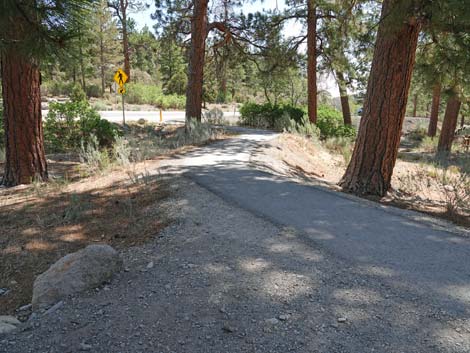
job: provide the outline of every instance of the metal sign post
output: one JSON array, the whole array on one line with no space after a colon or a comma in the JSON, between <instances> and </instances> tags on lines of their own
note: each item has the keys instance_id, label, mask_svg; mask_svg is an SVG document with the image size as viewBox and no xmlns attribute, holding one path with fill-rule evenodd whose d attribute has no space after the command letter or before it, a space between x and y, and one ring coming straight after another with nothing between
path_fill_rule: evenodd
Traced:
<instances>
[{"instance_id":1,"label":"metal sign post","mask_svg":"<svg viewBox=\"0 0 470 353\"><path fill-rule=\"evenodd\" d=\"M123 126L127 125L126 124L125 115L125 104L124 99L125 101L124 97L125 97L123 93L121 94L122 98L122 104L123 120Z\"/></svg>"}]
</instances>

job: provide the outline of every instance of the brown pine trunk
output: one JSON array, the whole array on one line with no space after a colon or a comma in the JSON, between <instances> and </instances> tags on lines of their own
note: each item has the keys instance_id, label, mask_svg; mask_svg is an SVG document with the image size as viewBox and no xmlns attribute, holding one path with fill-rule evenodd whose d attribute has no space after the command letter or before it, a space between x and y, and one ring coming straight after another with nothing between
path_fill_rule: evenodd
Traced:
<instances>
[{"instance_id":1,"label":"brown pine trunk","mask_svg":"<svg viewBox=\"0 0 470 353\"><path fill-rule=\"evenodd\" d=\"M104 53L105 49L104 44L104 27L103 29L104 24L100 22L100 32L101 30L100 37L100 66L101 86L101 95L103 96L105 92L105 62ZM103 21L103 19L100 20Z\"/></svg>"},{"instance_id":2,"label":"brown pine trunk","mask_svg":"<svg viewBox=\"0 0 470 353\"><path fill-rule=\"evenodd\" d=\"M43 142L43 135L41 111L40 82L40 73L37 64L22 55L20 51L13 48L8 48L2 53L1 59L2 92L4 105L4 123L6 142L6 159L5 170L1 184L7 186L12 186L30 183L35 180L40 180L44 181L48 179L47 167Z\"/></svg>"},{"instance_id":3,"label":"brown pine trunk","mask_svg":"<svg viewBox=\"0 0 470 353\"><path fill-rule=\"evenodd\" d=\"M416 93L413 97L413 117L416 117L417 112L418 96Z\"/></svg>"},{"instance_id":4,"label":"brown pine trunk","mask_svg":"<svg viewBox=\"0 0 470 353\"><path fill-rule=\"evenodd\" d=\"M208 0L194 0L194 12L191 21L191 43L188 72L188 83L186 95L186 120L188 123L190 119L197 119L197 121L201 121L202 109L203 81L203 72L205 57L205 43L207 32L207 14Z\"/></svg>"},{"instance_id":5,"label":"brown pine trunk","mask_svg":"<svg viewBox=\"0 0 470 353\"><path fill-rule=\"evenodd\" d=\"M317 119L317 80L316 76L317 70L316 66L317 62L316 40L317 34L317 20L315 0L308 0L307 35L307 57L308 99L308 111L309 121L312 123L316 123Z\"/></svg>"},{"instance_id":6,"label":"brown pine trunk","mask_svg":"<svg viewBox=\"0 0 470 353\"><path fill-rule=\"evenodd\" d=\"M403 122L405 115L410 84L420 26L415 19L409 17L404 10L389 17L398 0L383 0L382 14L377 36L372 66L358 136L350 163L340 183L344 190L359 194L366 194L384 196L390 188L392 175L398 152ZM403 23L398 28L395 23Z\"/></svg>"},{"instance_id":7,"label":"brown pine trunk","mask_svg":"<svg viewBox=\"0 0 470 353\"><path fill-rule=\"evenodd\" d=\"M339 89L341 103L344 125L346 125L351 126L352 124L350 108L349 103L349 98L347 92L346 85L343 73L341 72L337 72L338 85Z\"/></svg>"},{"instance_id":8,"label":"brown pine trunk","mask_svg":"<svg viewBox=\"0 0 470 353\"><path fill-rule=\"evenodd\" d=\"M120 0L121 11L122 21L121 26L122 24L122 36L123 34L122 41L123 46L124 64L124 70L126 73L128 77L128 81L126 82L130 82L131 78L130 58L129 53L129 47L127 27L127 14L128 0Z\"/></svg>"},{"instance_id":9,"label":"brown pine trunk","mask_svg":"<svg viewBox=\"0 0 470 353\"><path fill-rule=\"evenodd\" d=\"M437 127L439 112L440 97L441 91L441 86L440 84L436 84L433 89L433 94L430 119L428 130L428 136L433 137L435 137L437 132Z\"/></svg>"},{"instance_id":10,"label":"brown pine trunk","mask_svg":"<svg viewBox=\"0 0 470 353\"><path fill-rule=\"evenodd\" d=\"M465 117L464 113L461 113L461 116L460 127L464 127L465 123Z\"/></svg>"},{"instance_id":11,"label":"brown pine trunk","mask_svg":"<svg viewBox=\"0 0 470 353\"><path fill-rule=\"evenodd\" d=\"M450 96L447 102L446 109L441 132L438 145L437 152L439 154L449 154L451 151L458 119L458 117L461 105L461 101L455 93L454 95Z\"/></svg>"},{"instance_id":12,"label":"brown pine trunk","mask_svg":"<svg viewBox=\"0 0 470 353\"><path fill-rule=\"evenodd\" d=\"M79 31L79 48L80 64L81 80L81 84L82 88L86 93L86 88L85 73L83 57L82 38Z\"/></svg>"}]
</instances>

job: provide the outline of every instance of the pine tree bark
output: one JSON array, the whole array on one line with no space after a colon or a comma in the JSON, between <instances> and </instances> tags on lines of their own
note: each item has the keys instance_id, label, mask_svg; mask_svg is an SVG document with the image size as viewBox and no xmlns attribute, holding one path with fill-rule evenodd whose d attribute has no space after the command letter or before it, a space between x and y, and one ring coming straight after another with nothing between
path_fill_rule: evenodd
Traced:
<instances>
[{"instance_id":1,"label":"pine tree bark","mask_svg":"<svg viewBox=\"0 0 470 353\"><path fill-rule=\"evenodd\" d=\"M416 94L414 94L413 99L413 117L416 117L417 111L418 99L418 95Z\"/></svg>"},{"instance_id":2,"label":"pine tree bark","mask_svg":"<svg viewBox=\"0 0 470 353\"><path fill-rule=\"evenodd\" d=\"M103 29L104 24L100 23L100 51L100 66L101 86L101 92L102 96L104 95L105 91L105 62L104 53L105 49L104 42L104 27Z\"/></svg>"},{"instance_id":3,"label":"pine tree bark","mask_svg":"<svg viewBox=\"0 0 470 353\"><path fill-rule=\"evenodd\" d=\"M428 136L431 137L435 137L437 132L437 127L439 112L440 99L441 91L441 86L440 84L436 84L433 88L433 94L432 101L431 112L428 130Z\"/></svg>"},{"instance_id":4,"label":"pine tree bark","mask_svg":"<svg viewBox=\"0 0 470 353\"><path fill-rule=\"evenodd\" d=\"M191 43L188 72L188 83L186 95L186 120L188 123L190 119L195 119L201 122L202 108L203 82L203 73L205 57L205 44L207 33L207 16L208 0L194 0L194 11L191 20Z\"/></svg>"},{"instance_id":5,"label":"pine tree bark","mask_svg":"<svg viewBox=\"0 0 470 353\"><path fill-rule=\"evenodd\" d=\"M464 113L461 113L460 127L464 127L465 125L465 117Z\"/></svg>"},{"instance_id":6,"label":"pine tree bark","mask_svg":"<svg viewBox=\"0 0 470 353\"><path fill-rule=\"evenodd\" d=\"M350 163L340 183L345 191L363 195L369 195L384 196L390 188L392 175L398 152L403 122L405 116L409 89L420 27L419 23L402 10L389 17L398 1L394 0L383 0L382 14L377 36L372 66L358 136ZM391 16L395 22L391 25Z\"/></svg>"},{"instance_id":7,"label":"pine tree bark","mask_svg":"<svg viewBox=\"0 0 470 353\"><path fill-rule=\"evenodd\" d=\"M317 72L317 52L316 48L317 30L317 20L315 0L308 0L307 11L307 60L308 98L308 116L311 123L317 123L317 80L316 76Z\"/></svg>"},{"instance_id":8,"label":"pine tree bark","mask_svg":"<svg viewBox=\"0 0 470 353\"><path fill-rule=\"evenodd\" d=\"M4 123L6 142L6 160L5 169L1 184L7 186L12 186L30 183L35 180L44 181L48 179L48 175L43 140L43 134L41 110L40 81L40 74L38 66L35 62L25 56L13 45L3 51L1 59L2 93L4 105Z\"/></svg>"},{"instance_id":9,"label":"pine tree bark","mask_svg":"<svg viewBox=\"0 0 470 353\"><path fill-rule=\"evenodd\" d=\"M438 155L446 155L450 153L452 148L452 144L455 136L455 132L457 124L459 112L461 106L461 102L458 95L454 94L449 97L447 102L446 109L441 132L439 139L437 151Z\"/></svg>"},{"instance_id":10,"label":"pine tree bark","mask_svg":"<svg viewBox=\"0 0 470 353\"><path fill-rule=\"evenodd\" d=\"M82 89L86 92L85 72L84 65L83 57L82 38L80 32L79 33L79 50L80 60L79 58L80 65L81 79L81 83Z\"/></svg>"},{"instance_id":11,"label":"pine tree bark","mask_svg":"<svg viewBox=\"0 0 470 353\"><path fill-rule=\"evenodd\" d=\"M122 27L122 42L123 46L124 64L124 70L128 77L128 82L130 82L131 78L130 56L129 51L128 33L127 28L127 16L128 0L120 0L121 14L122 19L121 23Z\"/></svg>"},{"instance_id":12,"label":"pine tree bark","mask_svg":"<svg viewBox=\"0 0 470 353\"><path fill-rule=\"evenodd\" d=\"M338 84L340 96L344 125L351 126L352 124L350 108L349 103L349 97L347 91L347 90L343 72L337 72L336 75L338 80Z\"/></svg>"}]
</instances>

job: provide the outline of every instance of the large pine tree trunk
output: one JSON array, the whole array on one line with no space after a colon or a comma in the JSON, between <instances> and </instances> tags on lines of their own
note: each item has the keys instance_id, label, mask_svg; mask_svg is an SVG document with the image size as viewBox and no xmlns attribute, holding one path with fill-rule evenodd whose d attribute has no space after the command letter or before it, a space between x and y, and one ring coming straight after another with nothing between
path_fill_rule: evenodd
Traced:
<instances>
[{"instance_id":1,"label":"large pine tree trunk","mask_svg":"<svg viewBox=\"0 0 470 353\"><path fill-rule=\"evenodd\" d=\"M441 86L440 84L436 84L433 89L433 94L432 101L431 112L428 130L428 136L433 137L435 137L437 132L437 127L439 112L440 99L441 91Z\"/></svg>"},{"instance_id":2,"label":"large pine tree trunk","mask_svg":"<svg viewBox=\"0 0 470 353\"><path fill-rule=\"evenodd\" d=\"M336 75L338 80L338 84L340 96L344 125L346 125L351 126L352 124L350 108L349 103L349 97L347 92L346 83L344 78L344 74L341 72L337 72Z\"/></svg>"},{"instance_id":3,"label":"large pine tree trunk","mask_svg":"<svg viewBox=\"0 0 470 353\"><path fill-rule=\"evenodd\" d=\"M79 54L80 58L79 59L80 65L81 79L81 83L82 89L86 92L85 70L84 66L83 55L82 38L80 32L79 33Z\"/></svg>"},{"instance_id":4,"label":"large pine tree trunk","mask_svg":"<svg viewBox=\"0 0 470 353\"><path fill-rule=\"evenodd\" d=\"M103 96L105 92L105 62L104 53L105 49L104 42L104 30L103 26L104 26L103 22L101 22L100 25L100 65L101 91L101 95ZM100 22L104 20L100 19Z\"/></svg>"},{"instance_id":5,"label":"large pine tree trunk","mask_svg":"<svg viewBox=\"0 0 470 353\"><path fill-rule=\"evenodd\" d=\"M317 61L316 40L317 36L317 20L315 0L308 0L307 9L308 7L307 30L307 61L308 95L308 111L309 121L312 123L316 123L317 119L317 77L316 79L317 69L316 67Z\"/></svg>"},{"instance_id":6,"label":"large pine tree trunk","mask_svg":"<svg viewBox=\"0 0 470 353\"><path fill-rule=\"evenodd\" d=\"M124 64L124 70L126 73L128 77L128 81L126 82L130 82L131 78L130 56L129 51L129 47L127 27L127 14L128 0L120 0L121 11L122 21L121 26L122 24L122 42L123 46Z\"/></svg>"},{"instance_id":7,"label":"large pine tree trunk","mask_svg":"<svg viewBox=\"0 0 470 353\"><path fill-rule=\"evenodd\" d=\"M453 94L455 95L450 96L447 102L445 115L440 136L437 150L438 154L447 154L451 152L452 145L454 138L456 128L460 109L461 105L461 102L457 95Z\"/></svg>"},{"instance_id":8,"label":"large pine tree trunk","mask_svg":"<svg viewBox=\"0 0 470 353\"><path fill-rule=\"evenodd\" d=\"M196 119L201 122L202 108L203 82L203 72L205 57L205 43L207 32L207 14L208 0L194 0L194 12L191 21L191 43L188 73L188 83L186 95L186 118L187 122L191 119Z\"/></svg>"},{"instance_id":9,"label":"large pine tree trunk","mask_svg":"<svg viewBox=\"0 0 470 353\"><path fill-rule=\"evenodd\" d=\"M352 158L340 183L344 190L358 194L366 194L384 196L390 188L392 175L398 152L402 127L407 105L407 101L414 61L420 25L404 11L389 16L398 0L384 0L382 8L382 14L377 36L373 61L364 104L364 109L359 131ZM389 18L394 20L393 27Z\"/></svg>"},{"instance_id":10,"label":"large pine tree trunk","mask_svg":"<svg viewBox=\"0 0 470 353\"><path fill-rule=\"evenodd\" d=\"M6 162L2 185L11 186L30 183L34 180L47 180L48 176L43 140L43 135L41 111L40 84L40 73L37 65L25 57L16 48L9 48L4 51L1 57L2 90L4 109L4 124L6 139Z\"/></svg>"}]
</instances>

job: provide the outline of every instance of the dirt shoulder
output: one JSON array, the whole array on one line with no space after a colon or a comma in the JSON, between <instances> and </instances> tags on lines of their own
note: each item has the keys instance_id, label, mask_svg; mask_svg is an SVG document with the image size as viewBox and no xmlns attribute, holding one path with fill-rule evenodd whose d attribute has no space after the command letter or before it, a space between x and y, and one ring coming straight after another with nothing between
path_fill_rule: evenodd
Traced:
<instances>
[{"instance_id":1,"label":"dirt shoulder","mask_svg":"<svg viewBox=\"0 0 470 353\"><path fill-rule=\"evenodd\" d=\"M162 161L197 148L188 141L179 139L177 133L185 127L129 124L125 131L130 157L137 156L141 161L129 162L124 165L111 164L102 170L90 171L89 165L82 163L76 153L48 155L48 164L50 179L49 183L37 183L10 188L0 188L0 213L2 220L0 243L0 315L17 314L21 320L25 320L30 312L16 313L17 309L31 302L33 283L37 275L45 271L60 258L91 244L108 244L119 250L142 244L154 238L165 227L173 221L161 205L172 192L171 181L157 173L150 173L161 165ZM216 138L223 139L226 135L220 134ZM0 162L0 180L3 167Z\"/></svg>"},{"instance_id":2,"label":"dirt shoulder","mask_svg":"<svg viewBox=\"0 0 470 353\"><path fill-rule=\"evenodd\" d=\"M162 178L150 177L145 180L130 179L127 170L109 170L105 176L97 176L65 185L57 184L39 184L27 187L0 190L0 212L2 216L2 235L0 239L0 286L5 292L0 297L0 314L13 314L15 309L31 302L32 288L35 277L46 270L53 263L67 254L78 250L90 244L103 243L121 249L141 244L152 238L171 221L166 214L164 209L157 207L159 203L167 198L169 194L168 183ZM131 171L137 175L139 169L145 168L140 165Z\"/></svg>"}]
</instances>

